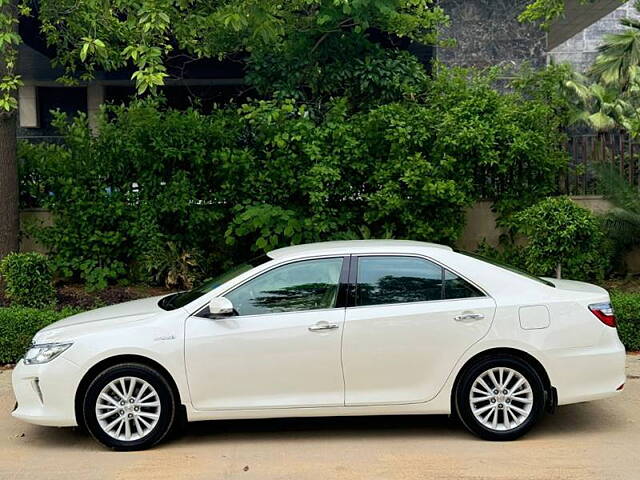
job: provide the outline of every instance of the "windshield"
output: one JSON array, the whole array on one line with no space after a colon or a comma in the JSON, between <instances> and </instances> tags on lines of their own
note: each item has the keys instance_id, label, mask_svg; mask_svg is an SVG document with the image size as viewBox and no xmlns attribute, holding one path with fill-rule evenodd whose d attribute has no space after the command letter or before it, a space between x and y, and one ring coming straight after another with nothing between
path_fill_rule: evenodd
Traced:
<instances>
[{"instance_id":1,"label":"windshield","mask_svg":"<svg viewBox=\"0 0 640 480\"><path fill-rule=\"evenodd\" d=\"M158 305L165 310L173 310L184 306L232 279L254 268L271 260L267 255L263 255L231 269L218 276L206 281L201 285L191 290L176 293L163 298L159 301Z\"/></svg>"},{"instance_id":2,"label":"windshield","mask_svg":"<svg viewBox=\"0 0 640 480\"><path fill-rule=\"evenodd\" d=\"M464 251L457 252L485 262L504 269L517 274L546 285L555 288L555 285L551 282L539 277L530 274L517 268L477 254Z\"/></svg>"}]
</instances>

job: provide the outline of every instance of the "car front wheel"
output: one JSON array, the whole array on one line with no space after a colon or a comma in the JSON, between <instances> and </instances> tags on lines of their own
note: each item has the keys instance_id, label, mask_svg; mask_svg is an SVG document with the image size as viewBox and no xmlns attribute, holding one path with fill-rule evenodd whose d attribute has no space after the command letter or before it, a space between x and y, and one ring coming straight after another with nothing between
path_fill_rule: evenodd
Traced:
<instances>
[{"instance_id":1,"label":"car front wheel","mask_svg":"<svg viewBox=\"0 0 640 480\"><path fill-rule=\"evenodd\" d=\"M470 368L465 371L458 385L455 397L455 406L459 417L465 426L473 433L482 438L490 440L513 440L520 437L530 430L543 414L545 398L544 387L539 375L529 364L517 357L505 355L497 357L486 357L481 359Z\"/></svg>"},{"instance_id":2,"label":"car front wheel","mask_svg":"<svg viewBox=\"0 0 640 480\"><path fill-rule=\"evenodd\" d=\"M116 450L141 450L151 447L163 439L170 431L176 418L176 400L172 390L166 379L157 371L145 365L129 363L112 366L100 373L87 388L83 403L83 414L86 427L92 436L103 445Z\"/></svg>"}]
</instances>

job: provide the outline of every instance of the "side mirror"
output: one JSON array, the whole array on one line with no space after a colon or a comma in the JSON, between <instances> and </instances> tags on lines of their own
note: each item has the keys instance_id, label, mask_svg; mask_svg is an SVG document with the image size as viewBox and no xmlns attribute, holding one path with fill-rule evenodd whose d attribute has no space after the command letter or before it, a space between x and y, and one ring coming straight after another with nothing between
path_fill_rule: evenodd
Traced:
<instances>
[{"instance_id":1,"label":"side mirror","mask_svg":"<svg viewBox=\"0 0 640 480\"><path fill-rule=\"evenodd\" d=\"M230 316L234 314L234 309L233 305L230 300L224 297L217 297L212 299L209 303L209 316L214 318L219 317Z\"/></svg>"}]
</instances>

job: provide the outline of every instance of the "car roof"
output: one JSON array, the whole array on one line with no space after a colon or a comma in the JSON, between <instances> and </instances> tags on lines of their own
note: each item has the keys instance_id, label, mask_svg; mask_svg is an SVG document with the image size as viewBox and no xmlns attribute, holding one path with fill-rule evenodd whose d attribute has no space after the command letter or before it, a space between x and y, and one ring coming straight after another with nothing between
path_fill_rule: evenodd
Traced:
<instances>
[{"instance_id":1,"label":"car roof","mask_svg":"<svg viewBox=\"0 0 640 480\"><path fill-rule=\"evenodd\" d=\"M348 241L334 241L305 244L281 248L269 252L268 256L273 259L330 253L338 253L342 254L355 253L379 252L386 250L390 251L401 250L407 247L426 249L453 250L449 246L425 242L406 240L350 240Z\"/></svg>"}]
</instances>

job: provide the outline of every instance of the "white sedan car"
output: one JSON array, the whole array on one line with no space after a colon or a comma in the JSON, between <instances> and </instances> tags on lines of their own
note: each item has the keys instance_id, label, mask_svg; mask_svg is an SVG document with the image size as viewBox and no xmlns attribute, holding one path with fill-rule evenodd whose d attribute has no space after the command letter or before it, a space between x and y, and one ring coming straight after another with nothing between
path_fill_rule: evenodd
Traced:
<instances>
[{"instance_id":1,"label":"white sedan car","mask_svg":"<svg viewBox=\"0 0 640 480\"><path fill-rule=\"evenodd\" d=\"M100 443L120 451L147 448L162 440L178 421L278 417L401 414L456 414L468 429L484 439L512 440L526 433L542 415L560 405L614 396L623 389L625 357L607 292L598 286L572 281L535 278L438 245L419 242L371 240L320 243L283 248L190 291L111 306L69 317L41 330L13 372L13 386L17 400L14 417L40 425L85 427Z\"/></svg>"}]
</instances>

